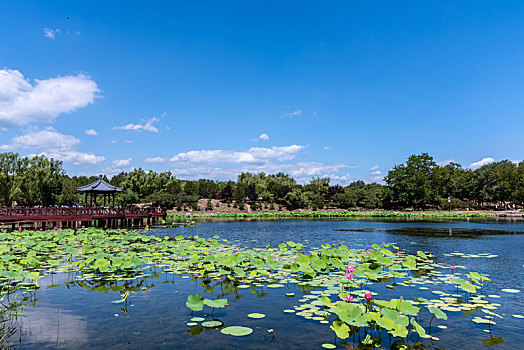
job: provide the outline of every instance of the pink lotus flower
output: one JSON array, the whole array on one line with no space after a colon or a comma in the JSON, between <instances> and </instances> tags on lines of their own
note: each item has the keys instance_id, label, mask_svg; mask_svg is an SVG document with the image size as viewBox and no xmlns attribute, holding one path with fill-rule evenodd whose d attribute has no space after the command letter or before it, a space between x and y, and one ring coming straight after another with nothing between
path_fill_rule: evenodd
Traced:
<instances>
[{"instance_id":1,"label":"pink lotus flower","mask_svg":"<svg viewBox=\"0 0 524 350\"><path fill-rule=\"evenodd\" d=\"M347 273L348 272L352 272L354 271L354 267L351 265L350 265L346 266Z\"/></svg>"},{"instance_id":2,"label":"pink lotus flower","mask_svg":"<svg viewBox=\"0 0 524 350\"><path fill-rule=\"evenodd\" d=\"M344 301L349 302L350 302L355 298L351 295L347 295L343 297Z\"/></svg>"},{"instance_id":3,"label":"pink lotus flower","mask_svg":"<svg viewBox=\"0 0 524 350\"><path fill-rule=\"evenodd\" d=\"M371 254L374 252L372 250L368 250L367 253Z\"/></svg>"},{"instance_id":4,"label":"pink lotus flower","mask_svg":"<svg viewBox=\"0 0 524 350\"><path fill-rule=\"evenodd\" d=\"M450 269L455 270L456 268L456 266L452 265L451 264Z\"/></svg>"},{"instance_id":5,"label":"pink lotus flower","mask_svg":"<svg viewBox=\"0 0 524 350\"><path fill-rule=\"evenodd\" d=\"M372 293L370 292L371 293L366 293L365 295L365 299L369 301L372 299Z\"/></svg>"},{"instance_id":6,"label":"pink lotus flower","mask_svg":"<svg viewBox=\"0 0 524 350\"><path fill-rule=\"evenodd\" d=\"M351 272L346 272L345 275L346 278L350 280L351 280L355 277L354 276Z\"/></svg>"}]
</instances>

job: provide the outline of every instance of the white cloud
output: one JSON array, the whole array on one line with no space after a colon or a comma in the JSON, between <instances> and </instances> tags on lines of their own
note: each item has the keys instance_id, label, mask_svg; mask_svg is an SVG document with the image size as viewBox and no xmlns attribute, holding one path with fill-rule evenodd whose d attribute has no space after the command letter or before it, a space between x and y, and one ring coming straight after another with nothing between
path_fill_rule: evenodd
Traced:
<instances>
[{"instance_id":1,"label":"white cloud","mask_svg":"<svg viewBox=\"0 0 524 350\"><path fill-rule=\"evenodd\" d=\"M160 121L160 119L156 117L154 117L144 122L141 124L136 124L130 123L126 125L122 126L116 126L112 128L115 130L130 130L139 132L146 131L157 133L159 132L159 129L152 124L156 123Z\"/></svg>"},{"instance_id":2,"label":"white cloud","mask_svg":"<svg viewBox=\"0 0 524 350\"><path fill-rule=\"evenodd\" d=\"M445 160L437 162L437 165L441 166L445 166L455 161L453 160Z\"/></svg>"},{"instance_id":3,"label":"white cloud","mask_svg":"<svg viewBox=\"0 0 524 350\"><path fill-rule=\"evenodd\" d=\"M127 167L131 165L132 158L126 158L128 159L115 160L112 162L112 166L115 167Z\"/></svg>"},{"instance_id":4,"label":"white cloud","mask_svg":"<svg viewBox=\"0 0 524 350\"><path fill-rule=\"evenodd\" d=\"M324 150L328 150L331 148L328 146L324 146L323 148Z\"/></svg>"},{"instance_id":5,"label":"white cloud","mask_svg":"<svg viewBox=\"0 0 524 350\"><path fill-rule=\"evenodd\" d=\"M86 131L85 129L85 134L87 135L94 136L98 135L97 131L93 129L87 129Z\"/></svg>"},{"instance_id":6,"label":"white cloud","mask_svg":"<svg viewBox=\"0 0 524 350\"><path fill-rule=\"evenodd\" d=\"M378 175L382 174L382 172L378 170L371 172L371 175Z\"/></svg>"},{"instance_id":7,"label":"white cloud","mask_svg":"<svg viewBox=\"0 0 524 350\"><path fill-rule=\"evenodd\" d=\"M114 160L113 159L111 166L102 169L102 173L110 175L114 175L119 173L123 171L132 171L134 167L131 167L132 158L126 158L128 159Z\"/></svg>"},{"instance_id":8,"label":"white cloud","mask_svg":"<svg viewBox=\"0 0 524 350\"><path fill-rule=\"evenodd\" d=\"M43 152L39 154L49 158L57 159L62 161L65 163L71 163L76 166L85 165L96 165L101 163L105 161L105 157L95 155L90 153L86 153L75 151L64 151L60 152Z\"/></svg>"},{"instance_id":9,"label":"white cloud","mask_svg":"<svg viewBox=\"0 0 524 350\"><path fill-rule=\"evenodd\" d=\"M375 165L370 168L371 171L376 170L380 167L377 165Z\"/></svg>"},{"instance_id":10,"label":"white cloud","mask_svg":"<svg viewBox=\"0 0 524 350\"><path fill-rule=\"evenodd\" d=\"M127 143L130 144L134 142L131 140L126 140L128 139L124 140L124 143Z\"/></svg>"},{"instance_id":11,"label":"white cloud","mask_svg":"<svg viewBox=\"0 0 524 350\"><path fill-rule=\"evenodd\" d=\"M302 110L295 110L295 111L283 114L281 117L282 118L291 118L295 117L302 116L303 113Z\"/></svg>"},{"instance_id":12,"label":"white cloud","mask_svg":"<svg viewBox=\"0 0 524 350\"><path fill-rule=\"evenodd\" d=\"M99 91L96 83L87 76L82 74L39 80L35 79L33 84L28 80L17 70L1 69L0 74L0 127L18 127L33 123L49 123L54 121L59 114L69 113L93 103Z\"/></svg>"},{"instance_id":13,"label":"white cloud","mask_svg":"<svg viewBox=\"0 0 524 350\"><path fill-rule=\"evenodd\" d=\"M341 183L345 182L350 178L350 174L342 175L338 174L341 170L355 167L345 164L326 164L318 162L309 162L301 161L294 163L290 163L305 146L296 145L276 147L252 147L246 151L226 150L203 150L180 153L172 157L170 161L172 167L171 171L178 177L190 179L207 178L222 180L234 179L242 172L261 173L259 172L272 173L284 172L294 177L299 183L306 183L314 176L329 177ZM162 162L166 159L159 157L145 159L147 163Z\"/></svg>"},{"instance_id":14,"label":"white cloud","mask_svg":"<svg viewBox=\"0 0 524 350\"><path fill-rule=\"evenodd\" d=\"M475 162L469 165L469 168L474 169L476 169L481 167L487 164L494 162L494 159L490 157L487 157L477 162Z\"/></svg>"},{"instance_id":15,"label":"white cloud","mask_svg":"<svg viewBox=\"0 0 524 350\"><path fill-rule=\"evenodd\" d=\"M30 132L23 135L17 136L13 138L10 144L0 146L1 149L22 149L55 151L61 151L70 150L80 145L80 140L73 136L61 134L52 127L49 127L43 130Z\"/></svg>"},{"instance_id":16,"label":"white cloud","mask_svg":"<svg viewBox=\"0 0 524 350\"><path fill-rule=\"evenodd\" d=\"M65 163L71 163L75 165L95 165L104 161L105 157L101 156L97 156L93 154L80 152L75 150L80 144L80 140L73 136L62 134L51 127L41 130L36 130L30 131L22 135L14 137L9 144L0 145L0 150L15 150L17 149L32 150L39 153L36 154L63 161ZM30 155L36 155L34 153Z\"/></svg>"},{"instance_id":17,"label":"white cloud","mask_svg":"<svg viewBox=\"0 0 524 350\"><path fill-rule=\"evenodd\" d=\"M167 161L167 159L157 156L158 157L146 158L145 161L147 163L161 163Z\"/></svg>"},{"instance_id":18,"label":"white cloud","mask_svg":"<svg viewBox=\"0 0 524 350\"><path fill-rule=\"evenodd\" d=\"M269 162L262 165L252 164L247 164L241 167L232 167L224 168L201 165L171 169L172 173L179 178L194 179L207 178L221 180L231 180L236 179L237 175L243 172L259 173L264 172L267 174L282 172L291 175L300 183L306 183L310 181L312 177L330 177L334 183L344 184L348 182L351 178L349 174L341 176L337 174L340 170L354 167L344 164L327 164L316 162L280 163Z\"/></svg>"},{"instance_id":19,"label":"white cloud","mask_svg":"<svg viewBox=\"0 0 524 350\"><path fill-rule=\"evenodd\" d=\"M44 28L43 31L45 37L51 39L55 39L56 35L56 34L61 33L61 30L58 28L54 29L48 28Z\"/></svg>"},{"instance_id":20,"label":"white cloud","mask_svg":"<svg viewBox=\"0 0 524 350\"><path fill-rule=\"evenodd\" d=\"M350 174L340 174L341 170L358 167L345 164L327 164L318 162L304 161L292 162L306 146L299 145L288 145L290 146L252 147L245 151L229 150L197 150L179 153L169 159L170 171L179 178L190 179L196 179L205 178L219 180L234 180L240 173L244 172L273 174L281 172L291 175L300 183L308 183L312 177L329 177L333 179L333 183L346 184L351 178ZM158 156L145 159L145 163L162 163L168 161L168 159Z\"/></svg>"},{"instance_id":21,"label":"white cloud","mask_svg":"<svg viewBox=\"0 0 524 350\"><path fill-rule=\"evenodd\" d=\"M281 161L293 159L298 152L304 148L304 146L294 145L283 146L282 147L274 146L270 148L262 147L253 147L246 151L220 150L207 150L191 151L177 154L170 159L170 162L177 163L200 163L204 164L223 163L260 163L271 159L275 159Z\"/></svg>"},{"instance_id":22,"label":"white cloud","mask_svg":"<svg viewBox=\"0 0 524 350\"><path fill-rule=\"evenodd\" d=\"M265 141L270 139L269 135L265 133L262 133L259 137L259 139Z\"/></svg>"}]
</instances>

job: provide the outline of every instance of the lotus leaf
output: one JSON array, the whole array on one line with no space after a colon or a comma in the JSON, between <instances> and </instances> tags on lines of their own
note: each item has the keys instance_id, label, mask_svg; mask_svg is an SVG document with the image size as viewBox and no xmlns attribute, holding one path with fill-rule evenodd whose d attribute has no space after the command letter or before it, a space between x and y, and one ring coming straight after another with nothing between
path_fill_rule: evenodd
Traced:
<instances>
[{"instance_id":1,"label":"lotus leaf","mask_svg":"<svg viewBox=\"0 0 524 350\"><path fill-rule=\"evenodd\" d=\"M193 311L199 311L203 309L204 301L204 300L201 295L195 294L193 294L187 297L186 306L192 310Z\"/></svg>"},{"instance_id":2,"label":"lotus leaf","mask_svg":"<svg viewBox=\"0 0 524 350\"><path fill-rule=\"evenodd\" d=\"M245 336L251 334L254 330L248 327L238 326L229 326L231 327L226 327L221 330L221 333L224 334L234 336Z\"/></svg>"}]
</instances>

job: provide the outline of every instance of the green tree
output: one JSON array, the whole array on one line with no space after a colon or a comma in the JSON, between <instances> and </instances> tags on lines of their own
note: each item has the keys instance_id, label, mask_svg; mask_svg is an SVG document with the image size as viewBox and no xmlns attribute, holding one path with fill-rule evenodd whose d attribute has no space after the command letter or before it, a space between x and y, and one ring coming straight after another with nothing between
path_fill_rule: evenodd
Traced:
<instances>
[{"instance_id":1,"label":"green tree","mask_svg":"<svg viewBox=\"0 0 524 350\"><path fill-rule=\"evenodd\" d=\"M69 177L65 176L62 181L62 185L61 192L59 197L58 204L70 206L74 205L79 204L79 194L77 190L77 186L75 186L75 181Z\"/></svg>"},{"instance_id":2,"label":"green tree","mask_svg":"<svg viewBox=\"0 0 524 350\"><path fill-rule=\"evenodd\" d=\"M307 195L298 188L294 188L293 190L285 195L284 200L285 206L290 210L305 208L307 207L309 202L308 199Z\"/></svg>"},{"instance_id":3,"label":"green tree","mask_svg":"<svg viewBox=\"0 0 524 350\"><path fill-rule=\"evenodd\" d=\"M244 186L238 183L237 183L235 187L234 193L233 196L236 202L244 202L246 196Z\"/></svg>"},{"instance_id":4,"label":"green tree","mask_svg":"<svg viewBox=\"0 0 524 350\"><path fill-rule=\"evenodd\" d=\"M389 171L387 176L385 177L385 181L392 192L392 200L404 206L408 207L412 206L416 208L423 208L429 204L433 204L437 202L437 196L434 186L434 172L437 166L432 157L425 153L418 155L413 155L409 157L405 164L395 165L393 169Z\"/></svg>"}]
</instances>

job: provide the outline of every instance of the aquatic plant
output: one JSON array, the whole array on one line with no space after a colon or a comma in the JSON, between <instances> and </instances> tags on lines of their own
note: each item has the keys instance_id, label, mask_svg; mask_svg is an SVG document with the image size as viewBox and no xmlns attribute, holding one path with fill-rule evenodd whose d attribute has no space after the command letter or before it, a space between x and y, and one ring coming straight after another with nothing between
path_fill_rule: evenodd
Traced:
<instances>
[{"instance_id":1,"label":"aquatic plant","mask_svg":"<svg viewBox=\"0 0 524 350\"><path fill-rule=\"evenodd\" d=\"M68 287L77 286L98 292L119 291L120 297L114 303L124 303L136 293L153 287L144 282L154 274L165 273L209 282L203 284L204 293L213 293L213 281L220 283L222 296L243 289L269 288L278 290L288 284L295 284L304 290L304 294L295 307L284 312L329 325L339 339L348 339L357 333L363 344L380 346L379 335L383 332L406 341L410 331L427 339L433 318L447 320L446 312L467 311L482 309L487 318L474 317L474 323L494 325L493 317L503 317L493 312L497 307L477 293L490 279L472 271L465 275L442 273L449 266L438 264L431 253L419 251L410 255L393 244L374 244L365 249L358 249L342 244L335 247L325 244L319 249L305 251L302 244L289 241L273 247L246 249L230 243L218 236L208 239L197 236L158 237L129 230L104 230L84 228L79 230L0 232L0 295L36 291L39 287L38 280L47 274L67 272L75 277L66 283ZM208 299L197 293L187 296L186 305L191 311L191 321L187 323L191 334L222 327L222 334L248 336L253 330L243 326L227 327L222 320L207 319L203 311L205 306L211 308L211 318L215 308L226 308L228 300L222 297ZM437 281L445 287L460 286L463 296L436 289L431 290L442 297L438 300L429 300L410 293L386 299L380 297L376 290L369 290L373 283L389 283L387 288L418 286ZM249 318L262 318L260 313L251 313ZM281 293L293 298L295 293ZM202 311L201 317L194 314Z\"/></svg>"},{"instance_id":2,"label":"aquatic plant","mask_svg":"<svg viewBox=\"0 0 524 350\"><path fill-rule=\"evenodd\" d=\"M396 212L386 211L364 212L340 210L334 211L312 211L268 212L244 213L215 213L207 214L203 213L171 214L166 215L169 220L186 220L187 218L196 219L210 219L214 218L221 219L237 219L276 218L330 218L352 218L356 217L369 218L448 218L493 218L494 214L478 212L448 212L438 211L416 212Z\"/></svg>"}]
</instances>

